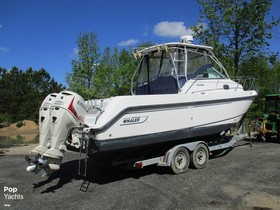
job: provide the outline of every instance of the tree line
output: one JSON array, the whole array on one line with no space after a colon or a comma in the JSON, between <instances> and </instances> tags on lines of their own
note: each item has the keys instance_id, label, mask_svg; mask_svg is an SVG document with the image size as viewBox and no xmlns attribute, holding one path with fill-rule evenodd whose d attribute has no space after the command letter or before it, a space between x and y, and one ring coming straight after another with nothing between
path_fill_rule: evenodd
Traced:
<instances>
[{"instance_id":1,"label":"tree line","mask_svg":"<svg viewBox=\"0 0 280 210\"><path fill-rule=\"evenodd\" d=\"M112 48L106 47L101 54L97 42L97 35L94 33L87 33L79 35L77 43L79 48L78 56L72 62L72 70L66 76L66 80L68 84L68 90L74 91L81 95L84 99L103 98L119 95L126 95L130 93L130 79L133 73L136 68L137 62L134 58L131 51L124 49ZM24 70L14 67L10 70L0 67L0 127L16 122L27 119L38 122L38 116L39 108L44 99L48 94L65 90L65 86L55 81L45 69L34 70L31 68Z\"/></svg>"},{"instance_id":2,"label":"tree line","mask_svg":"<svg viewBox=\"0 0 280 210\"><path fill-rule=\"evenodd\" d=\"M253 0L198 0L200 7L200 12L201 16L197 25L192 27L196 39L202 44L212 46L216 55L225 67L231 76L251 76L255 78L255 88L258 92L259 96L251 107L251 115L258 116L261 109L262 98L266 93L280 93L280 62L278 52L270 52L268 40L272 38L272 29L279 24L279 18L267 18L271 8L272 0L257 1ZM133 49L123 49L106 47L101 51L97 34L93 32L79 34L77 41L77 55L72 61L72 69L66 74L66 80L69 90L76 92L81 95L84 99L103 98L120 95L126 95L130 94L130 80L137 66L138 62L134 58L132 53ZM24 70L13 67L10 71L0 68L0 123L4 121L15 122L19 120L28 119L37 121L39 108L42 101L49 93L58 92L66 88L54 80L45 69L35 70L31 68ZM142 44L136 47L146 47L152 44L148 42Z\"/></svg>"},{"instance_id":3,"label":"tree line","mask_svg":"<svg viewBox=\"0 0 280 210\"><path fill-rule=\"evenodd\" d=\"M132 50L130 50L106 47L101 54L100 50L98 36L93 31L88 33L81 33L78 38L77 42L78 48L78 52L76 58L73 59L72 64L72 70L66 75L66 81L69 85L69 89L80 94L85 100L96 98L104 98L119 95L126 95L130 93L130 80L136 68L137 62L133 56Z\"/></svg>"},{"instance_id":4,"label":"tree line","mask_svg":"<svg viewBox=\"0 0 280 210\"><path fill-rule=\"evenodd\" d=\"M63 89L66 89L63 85L56 82L45 69L33 70L31 67L24 71L14 66L10 71L4 68L0 68L0 123L11 123L26 119L31 120L38 122L38 114L39 108L45 97L49 94L55 92L59 92Z\"/></svg>"}]
</instances>

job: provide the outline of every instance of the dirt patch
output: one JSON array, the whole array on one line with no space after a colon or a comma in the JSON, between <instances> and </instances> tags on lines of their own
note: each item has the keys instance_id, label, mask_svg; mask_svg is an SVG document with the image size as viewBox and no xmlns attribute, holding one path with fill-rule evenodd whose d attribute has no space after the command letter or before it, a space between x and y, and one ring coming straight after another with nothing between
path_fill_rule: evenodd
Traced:
<instances>
[{"instance_id":1,"label":"dirt patch","mask_svg":"<svg viewBox=\"0 0 280 210\"><path fill-rule=\"evenodd\" d=\"M39 128L37 124L33 121L28 120L24 120L23 122L22 120L22 126L18 128L16 123L13 124L8 127L0 129L0 145L9 145L27 143L34 143L38 142L39 134Z\"/></svg>"},{"instance_id":2,"label":"dirt patch","mask_svg":"<svg viewBox=\"0 0 280 210\"><path fill-rule=\"evenodd\" d=\"M276 196L271 194L264 191L263 192L258 189L255 188L250 190L246 189L245 183L243 186L243 190L242 187L233 185L227 185L222 187L224 193L229 196L232 200L240 200L240 204L243 206L247 206L246 210L263 209L280 209L280 205L279 196ZM261 187L265 189L265 186Z\"/></svg>"},{"instance_id":3,"label":"dirt patch","mask_svg":"<svg viewBox=\"0 0 280 210\"><path fill-rule=\"evenodd\" d=\"M10 136L22 134L33 133L37 133L39 132L39 128L37 124L33 121L29 120L23 120L22 123L23 124L22 126L18 128L17 125L17 123L15 123L9 126L10 127L2 128L0 130L0 135L3 136Z\"/></svg>"}]
</instances>

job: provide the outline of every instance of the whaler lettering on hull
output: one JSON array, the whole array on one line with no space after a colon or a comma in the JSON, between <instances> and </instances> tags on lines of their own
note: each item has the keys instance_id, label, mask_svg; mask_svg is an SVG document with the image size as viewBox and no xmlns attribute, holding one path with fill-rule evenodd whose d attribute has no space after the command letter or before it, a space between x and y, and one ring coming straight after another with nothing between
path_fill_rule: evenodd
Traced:
<instances>
[{"instance_id":1,"label":"whaler lettering on hull","mask_svg":"<svg viewBox=\"0 0 280 210\"><path fill-rule=\"evenodd\" d=\"M121 126L135 124L140 124L144 122L148 119L148 116L137 116L135 117L127 117L123 118L122 123L120 124Z\"/></svg>"}]
</instances>

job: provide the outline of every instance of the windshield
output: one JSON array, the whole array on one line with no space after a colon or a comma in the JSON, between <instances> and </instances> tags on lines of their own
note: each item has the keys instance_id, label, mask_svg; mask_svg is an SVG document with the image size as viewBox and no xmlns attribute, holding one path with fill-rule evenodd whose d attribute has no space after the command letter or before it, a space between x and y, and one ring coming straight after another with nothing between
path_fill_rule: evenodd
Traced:
<instances>
[{"instance_id":1,"label":"windshield","mask_svg":"<svg viewBox=\"0 0 280 210\"><path fill-rule=\"evenodd\" d=\"M143 55L141 62L138 69L138 75L136 85L136 95L155 94L176 94L183 87L188 80L193 79L219 79L227 77L221 73L225 71L219 62L210 51L203 49L191 48L187 48L184 46L174 46L168 48L168 50L153 51Z\"/></svg>"},{"instance_id":2,"label":"windshield","mask_svg":"<svg viewBox=\"0 0 280 210\"><path fill-rule=\"evenodd\" d=\"M188 79L198 78L210 78L208 79L215 78L225 78L225 76L221 73L222 71L221 66L215 63L213 59L208 55L206 51L205 51L199 50L201 51L189 51L188 54L188 62L187 75Z\"/></svg>"}]
</instances>

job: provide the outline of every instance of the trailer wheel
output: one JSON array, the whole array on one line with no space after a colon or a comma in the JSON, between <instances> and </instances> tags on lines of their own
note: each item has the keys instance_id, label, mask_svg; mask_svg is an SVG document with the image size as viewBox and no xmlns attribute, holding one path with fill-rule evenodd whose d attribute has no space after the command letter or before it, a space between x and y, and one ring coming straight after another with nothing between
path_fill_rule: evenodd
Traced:
<instances>
[{"instance_id":1,"label":"trailer wheel","mask_svg":"<svg viewBox=\"0 0 280 210\"><path fill-rule=\"evenodd\" d=\"M180 148L176 149L172 157L171 162L170 169L176 174L180 174L186 172L187 168L188 169L190 162L190 157L188 151L185 147L178 147Z\"/></svg>"},{"instance_id":2,"label":"trailer wheel","mask_svg":"<svg viewBox=\"0 0 280 210\"><path fill-rule=\"evenodd\" d=\"M194 168L199 169L205 168L207 166L209 157L209 152L207 146L203 144L198 144L195 149L191 154L191 164Z\"/></svg>"}]
</instances>

